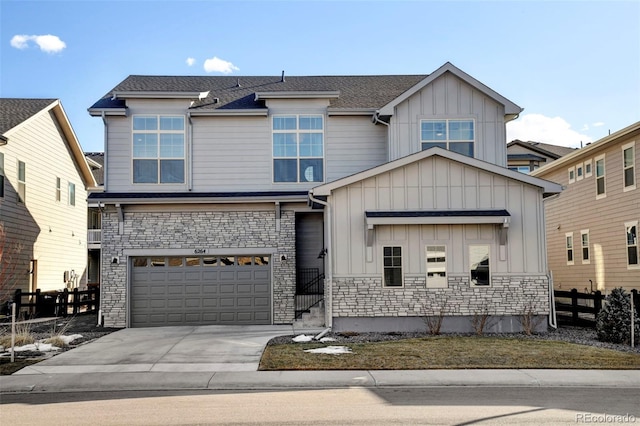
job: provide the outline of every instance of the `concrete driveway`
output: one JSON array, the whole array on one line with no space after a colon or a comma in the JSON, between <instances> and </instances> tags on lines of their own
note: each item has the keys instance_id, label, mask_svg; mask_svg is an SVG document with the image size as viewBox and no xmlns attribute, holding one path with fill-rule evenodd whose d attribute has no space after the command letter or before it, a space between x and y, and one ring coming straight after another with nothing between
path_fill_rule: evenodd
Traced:
<instances>
[{"instance_id":1,"label":"concrete driveway","mask_svg":"<svg viewBox=\"0 0 640 426\"><path fill-rule=\"evenodd\" d=\"M280 326L190 326L123 329L102 337L94 341L23 369L14 374L44 374L130 372L206 372L229 371L257 371L262 352L270 339L277 336L306 333L311 335L318 330L295 330L290 324Z\"/></svg>"}]
</instances>

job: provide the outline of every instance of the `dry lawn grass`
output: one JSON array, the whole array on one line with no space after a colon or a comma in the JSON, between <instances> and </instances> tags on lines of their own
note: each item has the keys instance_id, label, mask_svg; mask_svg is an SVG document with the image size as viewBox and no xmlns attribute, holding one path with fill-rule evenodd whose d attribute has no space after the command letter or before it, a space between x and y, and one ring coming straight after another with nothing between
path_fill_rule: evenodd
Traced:
<instances>
[{"instance_id":1,"label":"dry lawn grass","mask_svg":"<svg viewBox=\"0 0 640 426\"><path fill-rule=\"evenodd\" d=\"M558 341L488 337L453 337L440 336L436 337L379 342L348 344L353 353L337 355L308 353L303 350L327 346L320 343L297 343L266 346L261 360L259 370L379 370L418 369L516 369L640 369L640 355L636 354Z\"/></svg>"}]
</instances>

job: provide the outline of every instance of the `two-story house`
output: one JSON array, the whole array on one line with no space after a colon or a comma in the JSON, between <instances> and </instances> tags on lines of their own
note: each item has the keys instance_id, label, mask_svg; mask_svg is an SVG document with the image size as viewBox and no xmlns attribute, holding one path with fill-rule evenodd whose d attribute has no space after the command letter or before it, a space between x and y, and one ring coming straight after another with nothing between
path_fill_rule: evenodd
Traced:
<instances>
[{"instance_id":1,"label":"two-story house","mask_svg":"<svg viewBox=\"0 0 640 426\"><path fill-rule=\"evenodd\" d=\"M81 148L60 101L56 99L32 99L0 98L0 222L4 230L4 241L1 245L0 266L5 294L0 295L3 301L15 288L25 291L46 290L80 287L86 283L87 249L86 225L87 221L87 189L96 185Z\"/></svg>"},{"instance_id":2,"label":"two-story house","mask_svg":"<svg viewBox=\"0 0 640 426\"><path fill-rule=\"evenodd\" d=\"M559 182L565 188L562 193L544 201L547 220L546 230L549 266L552 272L555 288L566 290L575 289L588 292L599 290L605 293L616 287L622 287L628 290L640 288L640 271L638 225L640 218L640 189L638 185L640 158L640 121L628 126L532 172L534 176Z\"/></svg>"},{"instance_id":3,"label":"two-story house","mask_svg":"<svg viewBox=\"0 0 640 426\"><path fill-rule=\"evenodd\" d=\"M505 123L517 117L521 108L448 62L429 75L321 76L312 77L284 76L129 76L88 109L105 123L105 191L89 196L102 208L102 312L106 326L149 326L191 324L290 324L312 304L323 308L326 326L339 330L424 330L424 317L444 315L443 330L468 330L473 316L486 312L496 317L494 330L520 330L518 320L524 312L543 317L549 313L549 283L545 252L543 196L560 192L559 185L507 169Z\"/></svg>"},{"instance_id":4,"label":"two-story house","mask_svg":"<svg viewBox=\"0 0 640 426\"><path fill-rule=\"evenodd\" d=\"M575 151L577 149L556 145L531 141L521 141L517 139L507 143L507 160L508 168L524 173L529 173L536 169Z\"/></svg>"}]
</instances>

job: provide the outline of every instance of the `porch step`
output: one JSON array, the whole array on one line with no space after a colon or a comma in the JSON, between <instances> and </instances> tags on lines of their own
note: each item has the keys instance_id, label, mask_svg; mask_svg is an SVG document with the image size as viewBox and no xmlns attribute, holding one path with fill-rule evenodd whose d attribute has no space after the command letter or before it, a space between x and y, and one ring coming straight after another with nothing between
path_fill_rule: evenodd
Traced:
<instances>
[{"instance_id":1,"label":"porch step","mask_svg":"<svg viewBox=\"0 0 640 426\"><path fill-rule=\"evenodd\" d=\"M320 302L318 306L311 307L309 311L302 314L301 318L294 321L294 326L302 328L309 327L323 327L325 323L325 317L324 319L325 312L324 303Z\"/></svg>"}]
</instances>

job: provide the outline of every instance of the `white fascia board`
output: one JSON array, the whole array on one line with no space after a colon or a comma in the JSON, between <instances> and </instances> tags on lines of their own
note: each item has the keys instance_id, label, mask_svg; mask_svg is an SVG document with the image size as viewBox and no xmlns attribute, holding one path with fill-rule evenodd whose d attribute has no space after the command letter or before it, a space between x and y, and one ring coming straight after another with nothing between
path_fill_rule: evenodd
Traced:
<instances>
[{"instance_id":1,"label":"white fascia board","mask_svg":"<svg viewBox=\"0 0 640 426\"><path fill-rule=\"evenodd\" d=\"M354 108L350 109L346 108L327 108L327 114L330 116L372 116L376 112L376 108Z\"/></svg>"},{"instance_id":2,"label":"white fascia board","mask_svg":"<svg viewBox=\"0 0 640 426\"><path fill-rule=\"evenodd\" d=\"M294 196L264 197L200 197L178 198L174 197L160 198L148 198L144 197L136 198L108 198L96 200L103 204L138 205L167 204L200 204L204 203L215 204L225 204L262 203L279 201L292 202L307 202L308 198L305 196L292 195Z\"/></svg>"},{"instance_id":3,"label":"white fascia board","mask_svg":"<svg viewBox=\"0 0 640 426\"><path fill-rule=\"evenodd\" d=\"M203 92L180 92L158 91L119 91L112 94L113 99L195 99L199 99L202 93Z\"/></svg>"},{"instance_id":4,"label":"white fascia board","mask_svg":"<svg viewBox=\"0 0 640 426\"><path fill-rule=\"evenodd\" d=\"M635 132L640 131L640 121L633 124L596 141L585 147L563 156L546 165L539 168L529 174L535 177L553 170L566 167L566 164L575 161L576 157L587 156L593 151L601 148L607 144L628 136Z\"/></svg>"},{"instance_id":5,"label":"white fascia board","mask_svg":"<svg viewBox=\"0 0 640 426\"><path fill-rule=\"evenodd\" d=\"M264 116L268 116L268 109L264 108L265 109L225 109L203 110L191 110L190 115L194 117L197 116Z\"/></svg>"},{"instance_id":6,"label":"white fascia board","mask_svg":"<svg viewBox=\"0 0 640 426\"><path fill-rule=\"evenodd\" d=\"M127 108L89 108L88 111L90 115L96 117L100 117L104 114L106 116L127 116Z\"/></svg>"},{"instance_id":7,"label":"white fascia board","mask_svg":"<svg viewBox=\"0 0 640 426\"><path fill-rule=\"evenodd\" d=\"M498 102L505 106L505 115L510 116L516 116L521 113L523 109L503 96L499 94L468 74L459 69L449 62L447 62L420 82L383 107L379 109L379 115L393 115L395 107L438 78L446 72L450 72L470 85Z\"/></svg>"},{"instance_id":8,"label":"white fascia board","mask_svg":"<svg viewBox=\"0 0 640 426\"><path fill-rule=\"evenodd\" d=\"M329 196L334 189L340 188L395 169L421 160L433 156L438 156L492 173L542 188L545 193L558 193L562 191L562 187L559 184L508 169L497 165L463 155L437 147L418 152L384 164L326 184L313 188L310 192L315 196Z\"/></svg>"},{"instance_id":9,"label":"white fascia board","mask_svg":"<svg viewBox=\"0 0 640 426\"><path fill-rule=\"evenodd\" d=\"M385 225L412 225L435 224L507 224L511 221L509 216L437 216L433 217L367 217L366 222L368 226Z\"/></svg>"},{"instance_id":10,"label":"white fascia board","mask_svg":"<svg viewBox=\"0 0 640 426\"><path fill-rule=\"evenodd\" d=\"M341 92L337 91L289 91L291 92L283 91L276 92L255 92L255 100L266 99L329 99L338 98Z\"/></svg>"}]
</instances>

